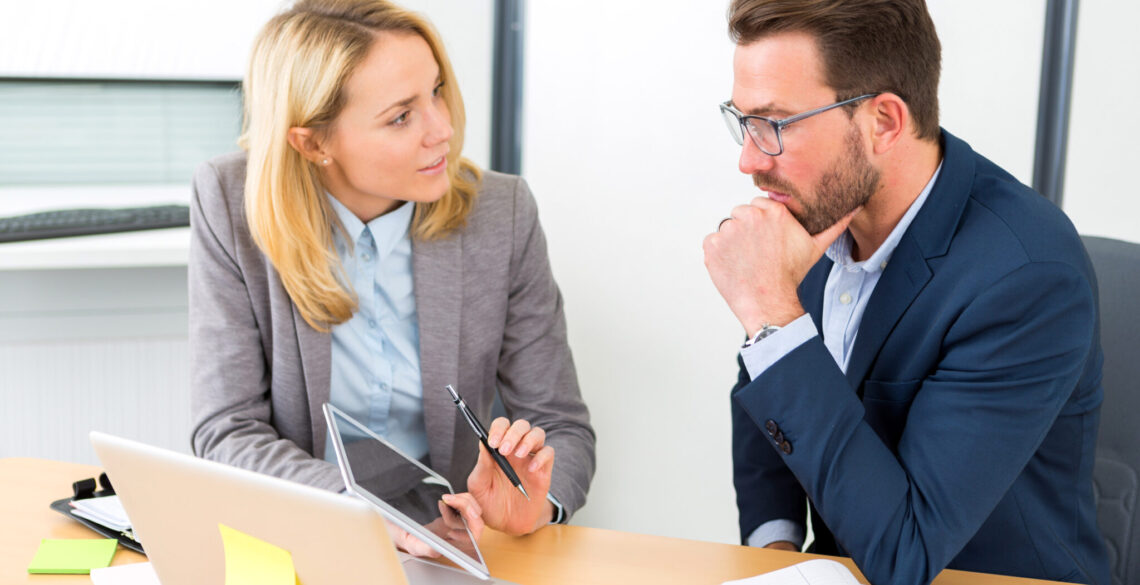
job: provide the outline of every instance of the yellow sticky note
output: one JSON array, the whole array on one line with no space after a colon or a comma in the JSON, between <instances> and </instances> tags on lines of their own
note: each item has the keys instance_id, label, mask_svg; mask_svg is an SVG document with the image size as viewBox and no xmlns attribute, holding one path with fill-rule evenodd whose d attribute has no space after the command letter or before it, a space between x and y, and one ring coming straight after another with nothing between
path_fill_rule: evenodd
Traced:
<instances>
[{"instance_id":1,"label":"yellow sticky note","mask_svg":"<svg viewBox=\"0 0 1140 585\"><path fill-rule=\"evenodd\" d=\"M225 585L300 585L300 581L296 576L291 555L288 551L219 523L225 558Z\"/></svg>"}]
</instances>

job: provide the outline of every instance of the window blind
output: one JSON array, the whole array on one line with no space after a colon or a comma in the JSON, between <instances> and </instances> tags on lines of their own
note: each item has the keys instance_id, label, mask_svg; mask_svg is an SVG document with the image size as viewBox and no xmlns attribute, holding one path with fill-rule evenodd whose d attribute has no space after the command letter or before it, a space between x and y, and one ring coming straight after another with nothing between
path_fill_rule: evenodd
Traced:
<instances>
[{"instance_id":1,"label":"window blind","mask_svg":"<svg viewBox=\"0 0 1140 585\"><path fill-rule=\"evenodd\" d=\"M239 84L232 82L37 80L0 79L0 185L68 185L188 183L197 164L211 157L238 149L236 143L241 124L241 98Z\"/></svg>"}]
</instances>

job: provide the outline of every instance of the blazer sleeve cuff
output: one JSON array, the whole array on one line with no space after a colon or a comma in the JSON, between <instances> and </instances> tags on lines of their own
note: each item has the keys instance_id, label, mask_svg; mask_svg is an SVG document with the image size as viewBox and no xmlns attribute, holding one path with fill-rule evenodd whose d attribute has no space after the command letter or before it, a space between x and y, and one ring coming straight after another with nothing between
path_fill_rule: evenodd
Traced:
<instances>
[{"instance_id":1,"label":"blazer sleeve cuff","mask_svg":"<svg viewBox=\"0 0 1140 585\"><path fill-rule=\"evenodd\" d=\"M801 345L819 334L809 314L804 314L776 332L748 347L742 348L740 353L751 380L755 380L778 361L786 356Z\"/></svg>"}]
</instances>

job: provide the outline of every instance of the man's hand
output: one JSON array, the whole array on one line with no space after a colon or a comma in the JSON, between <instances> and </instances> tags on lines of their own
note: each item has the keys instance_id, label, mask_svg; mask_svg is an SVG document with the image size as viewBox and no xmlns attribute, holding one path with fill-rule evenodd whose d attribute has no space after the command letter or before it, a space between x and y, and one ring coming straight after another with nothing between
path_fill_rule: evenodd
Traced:
<instances>
[{"instance_id":1,"label":"man's hand","mask_svg":"<svg viewBox=\"0 0 1140 585\"><path fill-rule=\"evenodd\" d=\"M517 420L513 424L501 417L493 421L488 432L488 443L506 457L520 479L529 496L529 500L512 484L481 444L478 461L468 478L468 490L482 508L482 517L487 526L509 534L518 535L529 533L553 520L554 507L546 498L550 485L555 453L553 448L544 444L546 434L541 428L533 427L525 420Z\"/></svg>"},{"instance_id":2,"label":"man's hand","mask_svg":"<svg viewBox=\"0 0 1140 585\"><path fill-rule=\"evenodd\" d=\"M795 545L794 543L786 541L776 541L764 546L763 548L796 552L800 552L800 548Z\"/></svg>"},{"instance_id":3,"label":"man's hand","mask_svg":"<svg viewBox=\"0 0 1140 585\"><path fill-rule=\"evenodd\" d=\"M735 207L729 220L723 222L718 231L706 237L704 243L705 263L714 284L750 337L762 328L764 324L784 326L804 313L798 298L797 288L802 280L827 249L844 231L858 210L852 212L827 229L813 236L806 231L783 204L764 197L757 197L750 204Z\"/></svg>"}]
</instances>

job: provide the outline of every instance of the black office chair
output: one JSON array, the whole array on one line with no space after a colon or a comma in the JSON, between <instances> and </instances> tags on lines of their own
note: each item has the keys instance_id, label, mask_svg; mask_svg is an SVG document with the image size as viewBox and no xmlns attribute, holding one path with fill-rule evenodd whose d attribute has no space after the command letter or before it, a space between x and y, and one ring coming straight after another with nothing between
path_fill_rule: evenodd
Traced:
<instances>
[{"instance_id":1,"label":"black office chair","mask_svg":"<svg viewBox=\"0 0 1140 585\"><path fill-rule=\"evenodd\" d=\"M1140 321L1140 245L1106 238L1083 236L1083 241L1092 260L1099 284L1101 319L1101 341L1104 353L1103 384L1105 396L1102 408L1094 475L1099 526L1109 550L1113 585L1140 584L1140 451Z\"/></svg>"}]
</instances>

